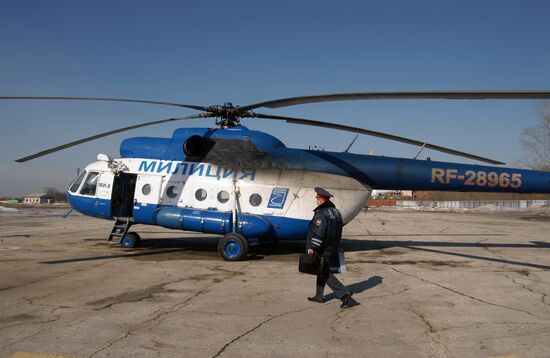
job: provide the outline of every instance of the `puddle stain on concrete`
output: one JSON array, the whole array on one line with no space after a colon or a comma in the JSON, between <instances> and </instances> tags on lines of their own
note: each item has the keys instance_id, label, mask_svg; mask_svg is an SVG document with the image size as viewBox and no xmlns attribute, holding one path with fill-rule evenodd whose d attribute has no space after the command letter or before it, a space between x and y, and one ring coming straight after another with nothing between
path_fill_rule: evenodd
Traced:
<instances>
[{"instance_id":1,"label":"puddle stain on concrete","mask_svg":"<svg viewBox=\"0 0 550 358\"><path fill-rule=\"evenodd\" d=\"M121 294L85 303L89 306L94 306L94 310L101 310L110 307L116 304L128 303L135 302L143 301L147 299L153 298L154 295L165 293L175 292L176 290L168 289L164 287L169 283L164 283L152 286L142 289L133 291L125 292Z\"/></svg>"},{"instance_id":2,"label":"puddle stain on concrete","mask_svg":"<svg viewBox=\"0 0 550 358\"><path fill-rule=\"evenodd\" d=\"M37 318L39 318L39 316L34 315L26 313L22 313L24 314L18 314L10 316L0 318L0 320L4 323L9 323L25 321L33 320Z\"/></svg>"}]
</instances>

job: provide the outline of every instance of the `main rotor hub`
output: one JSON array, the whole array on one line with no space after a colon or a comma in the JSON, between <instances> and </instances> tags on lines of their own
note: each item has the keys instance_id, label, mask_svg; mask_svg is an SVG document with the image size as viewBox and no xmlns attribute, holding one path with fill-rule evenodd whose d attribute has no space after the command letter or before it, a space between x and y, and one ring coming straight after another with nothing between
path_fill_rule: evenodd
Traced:
<instances>
[{"instance_id":1,"label":"main rotor hub","mask_svg":"<svg viewBox=\"0 0 550 358\"><path fill-rule=\"evenodd\" d=\"M244 111L239 108L239 106L235 106L230 102L226 102L222 105L215 105L208 107L207 111L209 112L211 117L217 117L216 124L221 126L221 128L226 129L241 125L240 118L247 117L255 117L254 113L251 111Z\"/></svg>"}]
</instances>

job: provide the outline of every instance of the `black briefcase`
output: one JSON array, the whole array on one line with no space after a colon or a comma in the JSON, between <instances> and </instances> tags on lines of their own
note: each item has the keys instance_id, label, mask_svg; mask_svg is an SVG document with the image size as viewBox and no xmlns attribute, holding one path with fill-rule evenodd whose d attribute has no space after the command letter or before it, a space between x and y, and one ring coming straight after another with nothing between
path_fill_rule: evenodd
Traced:
<instances>
[{"instance_id":1,"label":"black briefcase","mask_svg":"<svg viewBox=\"0 0 550 358\"><path fill-rule=\"evenodd\" d=\"M317 275L319 271L320 262L320 258L317 254L309 255L305 254L300 254L299 261L299 272L313 275Z\"/></svg>"}]
</instances>

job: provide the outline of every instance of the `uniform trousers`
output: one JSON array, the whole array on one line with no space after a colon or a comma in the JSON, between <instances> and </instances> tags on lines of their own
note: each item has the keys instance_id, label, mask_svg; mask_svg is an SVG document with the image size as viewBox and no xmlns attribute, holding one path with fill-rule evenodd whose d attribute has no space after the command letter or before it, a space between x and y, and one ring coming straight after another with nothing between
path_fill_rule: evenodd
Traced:
<instances>
[{"instance_id":1,"label":"uniform trousers","mask_svg":"<svg viewBox=\"0 0 550 358\"><path fill-rule=\"evenodd\" d=\"M331 257L322 257L321 265L319 274L317 276L317 286L323 287L327 284L329 287L339 298L343 296L346 292L345 286L338 280L334 274L330 272L330 267Z\"/></svg>"}]
</instances>

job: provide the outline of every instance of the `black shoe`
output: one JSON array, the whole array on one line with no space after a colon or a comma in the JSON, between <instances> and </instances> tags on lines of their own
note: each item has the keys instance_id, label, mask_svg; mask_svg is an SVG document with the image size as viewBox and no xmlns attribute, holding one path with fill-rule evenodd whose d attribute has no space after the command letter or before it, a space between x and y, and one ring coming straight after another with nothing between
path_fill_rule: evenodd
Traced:
<instances>
[{"instance_id":1,"label":"black shoe","mask_svg":"<svg viewBox=\"0 0 550 358\"><path fill-rule=\"evenodd\" d=\"M313 302L324 303L324 299L321 295L321 297L315 296L311 297L306 298L308 299L308 300Z\"/></svg>"},{"instance_id":2,"label":"black shoe","mask_svg":"<svg viewBox=\"0 0 550 358\"><path fill-rule=\"evenodd\" d=\"M341 300L342 302L340 306L342 308L346 308L350 307L351 299L351 298L353 294L351 291L347 291L341 298Z\"/></svg>"}]
</instances>

